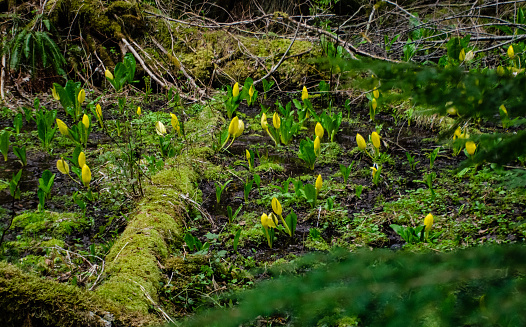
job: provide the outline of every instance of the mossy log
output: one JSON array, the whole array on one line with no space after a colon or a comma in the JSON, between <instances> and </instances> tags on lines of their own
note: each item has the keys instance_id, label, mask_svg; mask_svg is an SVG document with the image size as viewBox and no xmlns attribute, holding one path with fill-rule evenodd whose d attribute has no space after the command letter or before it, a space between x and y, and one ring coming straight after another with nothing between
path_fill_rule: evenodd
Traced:
<instances>
[{"instance_id":1,"label":"mossy log","mask_svg":"<svg viewBox=\"0 0 526 327\"><path fill-rule=\"evenodd\" d=\"M175 260L180 267L186 264L196 265L173 255L181 252L183 219L187 216L188 204L185 199L188 194L196 194L195 183L208 167L207 159L213 151L208 147L212 142L211 135L203 136L186 152L166 163L168 168L152 177L152 184L145 186L145 196L139 203L126 228L105 258L106 266L103 277L94 291L88 291L76 286L64 284L22 272L18 267L0 261L0 316L1 326L153 326L162 323L161 315L164 311L157 306L159 289L161 284L163 266L171 266ZM187 138L202 134L202 130L210 130L218 126L221 119L221 114L209 106L197 117L186 123Z\"/></svg>"}]
</instances>

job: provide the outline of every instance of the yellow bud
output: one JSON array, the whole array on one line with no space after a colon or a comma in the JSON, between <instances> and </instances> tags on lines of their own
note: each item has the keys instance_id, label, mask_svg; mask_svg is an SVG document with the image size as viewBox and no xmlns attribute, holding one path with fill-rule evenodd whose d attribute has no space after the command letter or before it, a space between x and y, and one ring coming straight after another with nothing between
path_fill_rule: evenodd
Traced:
<instances>
[{"instance_id":1,"label":"yellow bud","mask_svg":"<svg viewBox=\"0 0 526 327\"><path fill-rule=\"evenodd\" d=\"M277 228L278 221L276 215L273 213L272 213L268 216L267 220L268 224L268 227L273 228Z\"/></svg>"},{"instance_id":2,"label":"yellow bud","mask_svg":"<svg viewBox=\"0 0 526 327\"><path fill-rule=\"evenodd\" d=\"M105 77L109 79L109 80L113 80L114 78L112 73L107 69L106 69L105 73Z\"/></svg>"},{"instance_id":3,"label":"yellow bud","mask_svg":"<svg viewBox=\"0 0 526 327\"><path fill-rule=\"evenodd\" d=\"M469 50L465 57L465 61L468 62L474 59L474 53L471 49L470 52Z\"/></svg>"},{"instance_id":4,"label":"yellow bud","mask_svg":"<svg viewBox=\"0 0 526 327\"><path fill-rule=\"evenodd\" d=\"M459 57L459 59L462 63L466 58L465 50L463 48L460 52Z\"/></svg>"},{"instance_id":5,"label":"yellow bud","mask_svg":"<svg viewBox=\"0 0 526 327\"><path fill-rule=\"evenodd\" d=\"M375 130L371 135L371 139L374 147L378 149L379 149L381 144L380 142L380 138L377 132Z\"/></svg>"},{"instance_id":6,"label":"yellow bud","mask_svg":"<svg viewBox=\"0 0 526 327\"><path fill-rule=\"evenodd\" d=\"M244 130L244 122L242 120L238 120L238 126L234 135L232 136L236 138L240 136L241 136Z\"/></svg>"},{"instance_id":7,"label":"yellow bud","mask_svg":"<svg viewBox=\"0 0 526 327\"><path fill-rule=\"evenodd\" d=\"M89 167L87 166L89 165L84 165L82 168L82 181L87 188L91 180L91 172Z\"/></svg>"},{"instance_id":8,"label":"yellow bud","mask_svg":"<svg viewBox=\"0 0 526 327\"><path fill-rule=\"evenodd\" d=\"M322 139L324 134L324 130L321 124L318 122L315 127L315 135L321 139Z\"/></svg>"},{"instance_id":9,"label":"yellow bud","mask_svg":"<svg viewBox=\"0 0 526 327\"><path fill-rule=\"evenodd\" d=\"M56 165L58 170L63 174L69 174L69 166L66 161L62 158L58 160Z\"/></svg>"},{"instance_id":10,"label":"yellow bud","mask_svg":"<svg viewBox=\"0 0 526 327\"><path fill-rule=\"evenodd\" d=\"M172 113L170 113L171 117L171 124L175 132L176 131L179 135L180 133L180 125L178 119L176 115Z\"/></svg>"},{"instance_id":11,"label":"yellow bud","mask_svg":"<svg viewBox=\"0 0 526 327\"><path fill-rule=\"evenodd\" d=\"M233 97L237 97L239 94L239 84L236 82L232 90L232 93Z\"/></svg>"},{"instance_id":12,"label":"yellow bud","mask_svg":"<svg viewBox=\"0 0 526 327\"><path fill-rule=\"evenodd\" d=\"M274 128L279 129L281 124L281 121L279 116L276 111L273 116L273 124Z\"/></svg>"},{"instance_id":13,"label":"yellow bud","mask_svg":"<svg viewBox=\"0 0 526 327\"><path fill-rule=\"evenodd\" d=\"M141 108L139 105L137 108L136 114L139 116L141 116L142 110L141 112Z\"/></svg>"},{"instance_id":14,"label":"yellow bud","mask_svg":"<svg viewBox=\"0 0 526 327\"><path fill-rule=\"evenodd\" d=\"M458 126L454 133L453 140L454 140L459 137L461 136L462 132L461 133L461 128L459 127Z\"/></svg>"},{"instance_id":15,"label":"yellow bud","mask_svg":"<svg viewBox=\"0 0 526 327\"><path fill-rule=\"evenodd\" d=\"M503 114L507 116L508 115L506 107L502 104L499 108L502 112Z\"/></svg>"},{"instance_id":16,"label":"yellow bud","mask_svg":"<svg viewBox=\"0 0 526 327\"><path fill-rule=\"evenodd\" d=\"M266 214L262 214L261 218L261 222L264 228L266 229L270 227L271 228L276 228L277 226L277 219L273 213L271 213L268 217Z\"/></svg>"},{"instance_id":17,"label":"yellow bud","mask_svg":"<svg viewBox=\"0 0 526 327\"><path fill-rule=\"evenodd\" d=\"M254 89L253 85L251 85L249 91L249 96L251 99L254 94Z\"/></svg>"},{"instance_id":18,"label":"yellow bud","mask_svg":"<svg viewBox=\"0 0 526 327\"><path fill-rule=\"evenodd\" d=\"M456 115L458 113L456 108L454 107L450 107L447 109L447 113L450 115Z\"/></svg>"},{"instance_id":19,"label":"yellow bud","mask_svg":"<svg viewBox=\"0 0 526 327\"><path fill-rule=\"evenodd\" d=\"M155 126L156 127L156 131L158 135L163 136L166 134L166 129L163 123L159 121L158 121Z\"/></svg>"},{"instance_id":20,"label":"yellow bud","mask_svg":"<svg viewBox=\"0 0 526 327\"><path fill-rule=\"evenodd\" d=\"M279 216L283 215L282 214L282 209L281 205L279 201L276 197L273 197L271 202L273 211Z\"/></svg>"},{"instance_id":21,"label":"yellow bud","mask_svg":"<svg viewBox=\"0 0 526 327\"><path fill-rule=\"evenodd\" d=\"M370 168L372 171L372 178L374 179L375 176L377 172L377 168L373 166L374 167L370 167Z\"/></svg>"},{"instance_id":22,"label":"yellow bud","mask_svg":"<svg viewBox=\"0 0 526 327\"><path fill-rule=\"evenodd\" d=\"M56 121L58 128L60 132L63 136L68 136L69 134L69 130L66 124L61 120L60 119L56 119Z\"/></svg>"},{"instance_id":23,"label":"yellow bud","mask_svg":"<svg viewBox=\"0 0 526 327\"><path fill-rule=\"evenodd\" d=\"M514 58L515 54L514 55L514 50L512 45L510 45L507 51L507 54L509 58Z\"/></svg>"},{"instance_id":24,"label":"yellow bud","mask_svg":"<svg viewBox=\"0 0 526 327\"><path fill-rule=\"evenodd\" d=\"M247 148L246 150L246 159L249 160L250 160L251 155L250 154L249 150Z\"/></svg>"},{"instance_id":25,"label":"yellow bud","mask_svg":"<svg viewBox=\"0 0 526 327\"><path fill-rule=\"evenodd\" d=\"M85 101L86 93L85 95L85 90L83 89L81 89L78 94L78 95L77 99L80 104L81 104Z\"/></svg>"},{"instance_id":26,"label":"yellow bud","mask_svg":"<svg viewBox=\"0 0 526 327\"><path fill-rule=\"evenodd\" d=\"M377 106L377 102L376 98L373 98L372 100L372 104L371 105L374 113L376 110Z\"/></svg>"},{"instance_id":27,"label":"yellow bud","mask_svg":"<svg viewBox=\"0 0 526 327\"><path fill-rule=\"evenodd\" d=\"M433 223L433 216L432 214L428 214L425 218L424 220L425 230L427 232L431 230Z\"/></svg>"},{"instance_id":28,"label":"yellow bud","mask_svg":"<svg viewBox=\"0 0 526 327\"><path fill-rule=\"evenodd\" d=\"M266 229L268 226L268 217L264 212L261 217L261 222L262 226Z\"/></svg>"},{"instance_id":29,"label":"yellow bud","mask_svg":"<svg viewBox=\"0 0 526 327\"><path fill-rule=\"evenodd\" d=\"M498 66L496 72L497 70L497 74L500 76L504 75L505 73L505 71L503 67L502 66Z\"/></svg>"},{"instance_id":30,"label":"yellow bud","mask_svg":"<svg viewBox=\"0 0 526 327\"><path fill-rule=\"evenodd\" d=\"M267 130L268 128L267 117L265 113L263 113L261 119L261 125L264 130Z\"/></svg>"},{"instance_id":31,"label":"yellow bud","mask_svg":"<svg viewBox=\"0 0 526 327\"><path fill-rule=\"evenodd\" d=\"M376 87L373 91L373 97L376 99L380 98L379 97L379 92L377 88Z\"/></svg>"},{"instance_id":32,"label":"yellow bud","mask_svg":"<svg viewBox=\"0 0 526 327\"><path fill-rule=\"evenodd\" d=\"M314 151L316 156L319 156L320 152L320 140L319 136L316 136L315 140L314 141Z\"/></svg>"},{"instance_id":33,"label":"yellow bud","mask_svg":"<svg viewBox=\"0 0 526 327\"><path fill-rule=\"evenodd\" d=\"M99 120L103 120L101 119L103 118L100 104L97 104L96 107L96 113Z\"/></svg>"},{"instance_id":34,"label":"yellow bud","mask_svg":"<svg viewBox=\"0 0 526 327\"><path fill-rule=\"evenodd\" d=\"M81 152L78 157L78 163L80 168L81 168L86 164L86 160L85 153L83 152Z\"/></svg>"},{"instance_id":35,"label":"yellow bud","mask_svg":"<svg viewBox=\"0 0 526 327\"><path fill-rule=\"evenodd\" d=\"M86 129L89 129L90 123L89 117L85 114L84 113L82 120L82 122Z\"/></svg>"},{"instance_id":36,"label":"yellow bud","mask_svg":"<svg viewBox=\"0 0 526 327\"><path fill-rule=\"evenodd\" d=\"M364 138L358 133L356 136L356 141L358 146L361 150L365 150L366 148L366 143Z\"/></svg>"},{"instance_id":37,"label":"yellow bud","mask_svg":"<svg viewBox=\"0 0 526 327\"><path fill-rule=\"evenodd\" d=\"M302 99L303 102L304 100L309 98L309 96L307 88L304 86L303 86L301 99Z\"/></svg>"},{"instance_id":38,"label":"yellow bud","mask_svg":"<svg viewBox=\"0 0 526 327\"><path fill-rule=\"evenodd\" d=\"M239 124L239 119L236 115L231 121L229 125L229 129L228 130L230 135L233 136L236 134Z\"/></svg>"},{"instance_id":39,"label":"yellow bud","mask_svg":"<svg viewBox=\"0 0 526 327\"><path fill-rule=\"evenodd\" d=\"M475 153L477 145L476 147L476 145L473 141L469 141L465 144L468 154L472 156Z\"/></svg>"},{"instance_id":40,"label":"yellow bud","mask_svg":"<svg viewBox=\"0 0 526 327\"><path fill-rule=\"evenodd\" d=\"M53 86L52 91L52 95L54 99L58 101L59 100L60 100L59 94L57 92L55 86Z\"/></svg>"},{"instance_id":41,"label":"yellow bud","mask_svg":"<svg viewBox=\"0 0 526 327\"><path fill-rule=\"evenodd\" d=\"M319 193L322 187L323 182L321 174L319 174L316 180L315 185L315 186L317 193Z\"/></svg>"}]
</instances>

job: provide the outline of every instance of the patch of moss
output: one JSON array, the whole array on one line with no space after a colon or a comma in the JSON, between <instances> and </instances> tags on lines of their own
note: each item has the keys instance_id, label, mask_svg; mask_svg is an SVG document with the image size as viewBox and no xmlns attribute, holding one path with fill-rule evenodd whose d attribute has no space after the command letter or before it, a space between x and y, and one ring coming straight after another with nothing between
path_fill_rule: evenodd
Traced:
<instances>
[{"instance_id":1,"label":"patch of moss","mask_svg":"<svg viewBox=\"0 0 526 327\"><path fill-rule=\"evenodd\" d=\"M265 173L270 171L277 172L282 172L284 171L284 167L281 165L276 163L270 162L265 162L254 168L254 171L257 173L263 172Z\"/></svg>"},{"instance_id":2,"label":"patch of moss","mask_svg":"<svg viewBox=\"0 0 526 327\"><path fill-rule=\"evenodd\" d=\"M84 291L77 287L39 278L33 275L25 273L13 265L0 261L0 317L2 317L2 325L7 327L16 326L105 326L109 323L113 325L136 326L152 325L161 323L157 317L129 311L122 306L109 301L92 292Z\"/></svg>"},{"instance_id":3,"label":"patch of moss","mask_svg":"<svg viewBox=\"0 0 526 327\"><path fill-rule=\"evenodd\" d=\"M63 235L68 235L74 231L79 231L88 227L88 220L80 214L76 213L60 213L48 211L44 211L42 212L26 212L14 218L12 228L20 228L23 230L23 234L28 235L33 235L37 234L42 235L45 233L57 237Z\"/></svg>"}]
</instances>

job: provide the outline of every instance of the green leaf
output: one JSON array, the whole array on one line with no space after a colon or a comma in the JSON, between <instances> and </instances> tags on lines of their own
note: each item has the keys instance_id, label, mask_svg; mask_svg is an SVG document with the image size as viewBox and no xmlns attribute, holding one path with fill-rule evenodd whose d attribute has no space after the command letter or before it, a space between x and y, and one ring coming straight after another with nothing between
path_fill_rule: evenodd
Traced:
<instances>
[{"instance_id":1,"label":"green leaf","mask_svg":"<svg viewBox=\"0 0 526 327\"><path fill-rule=\"evenodd\" d=\"M233 245L234 251L236 251L237 253L237 249L238 245L242 230L240 228L236 233L234 237Z\"/></svg>"},{"instance_id":2,"label":"green leaf","mask_svg":"<svg viewBox=\"0 0 526 327\"><path fill-rule=\"evenodd\" d=\"M301 141L300 144L298 157L306 162L310 169L314 169L314 165L316 158L316 156L314 150L314 145L313 141L309 138L306 139Z\"/></svg>"},{"instance_id":3,"label":"green leaf","mask_svg":"<svg viewBox=\"0 0 526 327\"><path fill-rule=\"evenodd\" d=\"M288 215L286 216L285 221L290 230L292 234L292 237L294 234L296 229L297 219L297 215L293 212L292 212Z\"/></svg>"}]
</instances>

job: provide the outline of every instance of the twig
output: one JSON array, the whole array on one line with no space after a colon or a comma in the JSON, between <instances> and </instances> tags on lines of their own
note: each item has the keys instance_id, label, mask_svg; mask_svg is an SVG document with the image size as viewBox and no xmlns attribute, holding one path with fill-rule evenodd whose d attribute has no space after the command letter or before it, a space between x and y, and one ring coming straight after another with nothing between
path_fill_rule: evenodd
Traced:
<instances>
[{"instance_id":1,"label":"twig","mask_svg":"<svg viewBox=\"0 0 526 327\"><path fill-rule=\"evenodd\" d=\"M308 30L315 31L316 33L324 35L329 38L333 40L338 44L344 48L351 56L351 58L356 59L355 54L361 55L362 56L380 60L390 62L396 63L400 63L400 61L394 60L387 58L381 57L359 50L350 44L340 39L336 36L329 32L325 30L296 21L287 16L281 16L282 19L298 24L302 27Z\"/></svg>"},{"instance_id":2,"label":"twig","mask_svg":"<svg viewBox=\"0 0 526 327\"><path fill-rule=\"evenodd\" d=\"M5 73L6 56L5 52L2 57L2 64L0 78L0 98L2 101L6 98L5 97L4 89Z\"/></svg>"},{"instance_id":3,"label":"twig","mask_svg":"<svg viewBox=\"0 0 526 327\"><path fill-rule=\"evenodd\" d=\"M204 209L195 201L186 195L179 193L178 195L186 201L187 201L195 207L205 218L209 221L213 228L217 227L216 226L210 214Z\"/></svg>"},{"instance_id":4,"label":"twig","mask_svg":"<svg viewBox=\"0 0 526 327\"><path fill-rule=\"evenodd\" d=\"M284 54L279 62L273 67L271 69L264 77L253 82L253 85L255 85L262 81L262 80L267 78L269 76L274 72L275 72L277 68L281 65L285 58L295 41L300 27L301 21L301 17L296 30L296 31L292 40Z\"/></svg>"},{"instance_id":5,"label":"twig","mask_svg":"<svg viewBox=\"0 0 526 327\"><path fill-rule=\"evenodd\" d=\"M120 254L123 250L129 243L129 240L121 249L116 256L113 261L114 262L115 262Z\"/></svg>"},{"instance_id":6,"label":"twig","mask_svg":"<svg viewBox=\"0 0 526 327\"><path fill-rule=\"evenodd\" d=\"M132 53L139 62L148 75L164 88L167 88L167 85L164 83L152 72L151 71L143 60L140 56L127 40L125 38L121 38L121 40L125 45Z\"/></svg>"},{"instance_id":7,"label":"twig","mask_svg":"<svg viewBox=\"0 0 526 327\"><path fill-rule=\"evenodd\" d=\"M152 40L155 45L165 54L175 58L178 62L178 67L179 69L188 80L192 87L200 93L202 97L207 97L206 95L206 91L199 88L195 82L195 81L192 76L189 75L184 67L182 63L176 55L172 52L172 54L169 54L167 50L153 37L151 37Z\"/></svg>"},{"instance_id":8,"label":"twig","mask_svg":"<svg viewBox=\"0 0 526 327\"><path fill-rule=\"evenodd\" d=\"M169 321L174 324L175 324L175 321L165 312L162 309L153 299L142 285L135 281L130 279L128 279L129 281L134 283L138 285L145 296L152 304L156 309L160 311L165 319L165 320Z\"/></svg>"}]
</instances>

